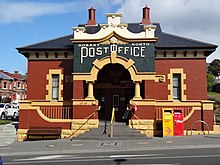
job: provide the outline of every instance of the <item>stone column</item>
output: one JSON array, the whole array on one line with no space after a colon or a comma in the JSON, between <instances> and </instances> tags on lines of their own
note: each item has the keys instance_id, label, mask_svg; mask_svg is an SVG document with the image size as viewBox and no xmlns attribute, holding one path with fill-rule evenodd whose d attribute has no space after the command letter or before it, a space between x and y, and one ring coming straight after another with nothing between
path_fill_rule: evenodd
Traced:
<instances>
[{"instance_id":1,"label":"stone column","mask_svg":"<svg viewBox=\"0 0 220 165\"><path fill-rule=\"evenodd\" d=\"M96 98L94 98L93 89L93 82L88 82L88 96L85 98L88 100L92 100Z\"/></svg>"},{"instance_id":2,"label":"stone column","mask_svg":"<svg viewBox=\"0 0 220 165\"><path fill-rule=\"evenodd\" d=\"M133 100L137 99L136 100L142 99L140 95L140 82L135 82L135 95L133 99Z\"/></svg>"}]
</instances>

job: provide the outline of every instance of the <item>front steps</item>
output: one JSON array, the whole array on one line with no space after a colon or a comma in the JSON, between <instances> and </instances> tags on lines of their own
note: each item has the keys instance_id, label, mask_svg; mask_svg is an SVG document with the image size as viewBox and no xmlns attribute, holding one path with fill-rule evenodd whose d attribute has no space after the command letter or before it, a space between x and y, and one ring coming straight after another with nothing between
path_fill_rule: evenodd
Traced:
<instances>
[{"instance_id":1,"label":"front steps","mask_svg":"<svg viewBox=\"0 0 220 165\"><path fill-rule=\"evenodd\" d=\"M90 129L92 130L88 131L84 134L79 135L78 137L74 137L74 139L83 140L145 140L147 139L146 135L141 134L140 132L134 129L130 128L124 123L115 122L113 125L113 137L110 137L110 131L111 127L110 126L110 122L107 122L105 125L105 122L100 122L98 128Z\"/></svg>"}]
</instances>

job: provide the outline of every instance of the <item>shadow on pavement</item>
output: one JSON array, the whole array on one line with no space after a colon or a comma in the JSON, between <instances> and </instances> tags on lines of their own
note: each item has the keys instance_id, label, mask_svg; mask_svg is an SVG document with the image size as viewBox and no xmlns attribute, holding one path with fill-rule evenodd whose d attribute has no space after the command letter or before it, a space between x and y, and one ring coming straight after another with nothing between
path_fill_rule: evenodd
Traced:
<instances>
[{"instance_id":1,"label":"shadow on pavement","mask_svg":"<svg viewBox=\"0 0 220 165\"><path fill-rule=\"evenodd\" d=\"M220 136L208 135L203 136L206 138L207 138L220 139Z\"/></svg>"},{"instance_id":2,"label":"shadow on pavement","mask_svg":"<svg viewBox=\"0 0 220 165\"><path fill-rule=\"evenodd\" d=\"M124 162L128 160L126 159L120 158L122 159L115 159L114 162L116 162L116 165L120 165L123 161Z\"/></svg>"}]
</instances>

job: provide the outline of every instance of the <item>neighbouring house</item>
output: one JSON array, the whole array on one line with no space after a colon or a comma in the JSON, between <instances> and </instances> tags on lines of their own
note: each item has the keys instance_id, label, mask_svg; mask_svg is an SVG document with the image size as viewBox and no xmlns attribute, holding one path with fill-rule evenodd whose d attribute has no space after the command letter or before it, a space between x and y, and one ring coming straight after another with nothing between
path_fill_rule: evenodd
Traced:
<instances>
[{"instance_id":1,"label":"neighbouring house","mask_svg":"<svg viewBox=\"0 0 220 165\"><path fill-rule=\"evenodd\" d=\"M178 109L183 117L184 127L184 134L187 134L194 122L202 120L209 126L209 131L204 123L195 123L193 129L195 133L199 134L200 132L213 131L213 102L207 100L206 67L206 58L216 50L217 46L212 44L191 39L163 32L159 23L152 22L150 18L150 10L147 6L143 8L143 18L135 23L125 23L121 22L122 14L106 14L107 19L107 23L99 24L95 17L95 9L90 7L88 22L73 28L73 33L69 35L45 41L27 46L17 48L18 51L28 59L28 77L27 100L20 102L20 118L18 133L18 141L26 140L28 131L30 127L62 127L62 138L67 137L75 136L88 130L98 127L100 121L110 121L112 118L112 113L115 109L115 118L116 122L123 122L123 116L125 111L129 105L135 104L138 110L136 111L129 124L132 127L139 130L148 136L156 136L162 134L163 125L162 126L164 109L171 109L168 113L173 113L172 109Z\"/></svg>"},{"instance_id":2,"label":"neighbouring house","mask_svg":"<svg viewBox=\"0 0 220 165\"><path fill-rule=\"evenodd\" d=\"M0 98L1 102L3 102L5 98L10 98L12 102L18 103L20 100L24 100L26 99L27 85L27 81L26 76L19 74L18 71L13 72L15 73L10 73L3 70L0 70Z\"/></svg>"}]
</instances>

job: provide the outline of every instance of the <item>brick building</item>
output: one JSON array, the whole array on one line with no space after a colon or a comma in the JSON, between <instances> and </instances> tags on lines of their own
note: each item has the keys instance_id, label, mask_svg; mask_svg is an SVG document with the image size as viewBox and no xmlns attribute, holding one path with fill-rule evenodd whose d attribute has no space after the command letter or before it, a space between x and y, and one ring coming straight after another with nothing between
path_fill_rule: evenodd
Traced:
<instances>
[{"instance_id":1,"label":"brick building","mask_svg":"<svg viewBox=\"0 0 220 165\"><path fill-rule=\"evenodd\" d=\"M111 120L113 109L115 109L115 120L118 122L123 122L123 116L128 104L136 104L138 110L132 118L132 127L139 130L149 136L161 135L162 131L162 112L163 108L177 108L181 109L184 117L184 133L186 134L194 121L201 120L207 122L212 132L213 130L213 103L207 100L206 71L206 58L216 50L217 46L215 45L170 34L162 31L160 24L151 22L150 17L150 9L147 7L143 7L143 19L134 23L121 23L122 14L106 14L107 20L107 24L97 24L95 17L95 8L89 8L89 18L87 24L77 26L73 28L73 34L28 46L17 48L18 51L28 59L28 81L27 100L21 103L20 120L18 134L18 140L25 140L27 131L32 126L62 127L62 137L67 137L76 136L92 128L98 127L100 121L107 121ZM207 127L200 123L197 123L194 128L196 133L203 131L207 131ZM96 111L99 106L101 106L100 110Z\"/></svg>"},{"instance_id":2,"label":"brick building","mask_svg":"<svg viewBox=\"0 0 220 165\"><path fill-rule=\"evenodd\" d=\"M10 98L12 102L18 103L21 100L25 100L26 98L27 85L27 81L26 76L24 76L18 73L18 71L13 72L15 73L11 73L1 70L0 71L0 98L1 102L3 102L5 98Z\"/></svg>"}]
</instances>

